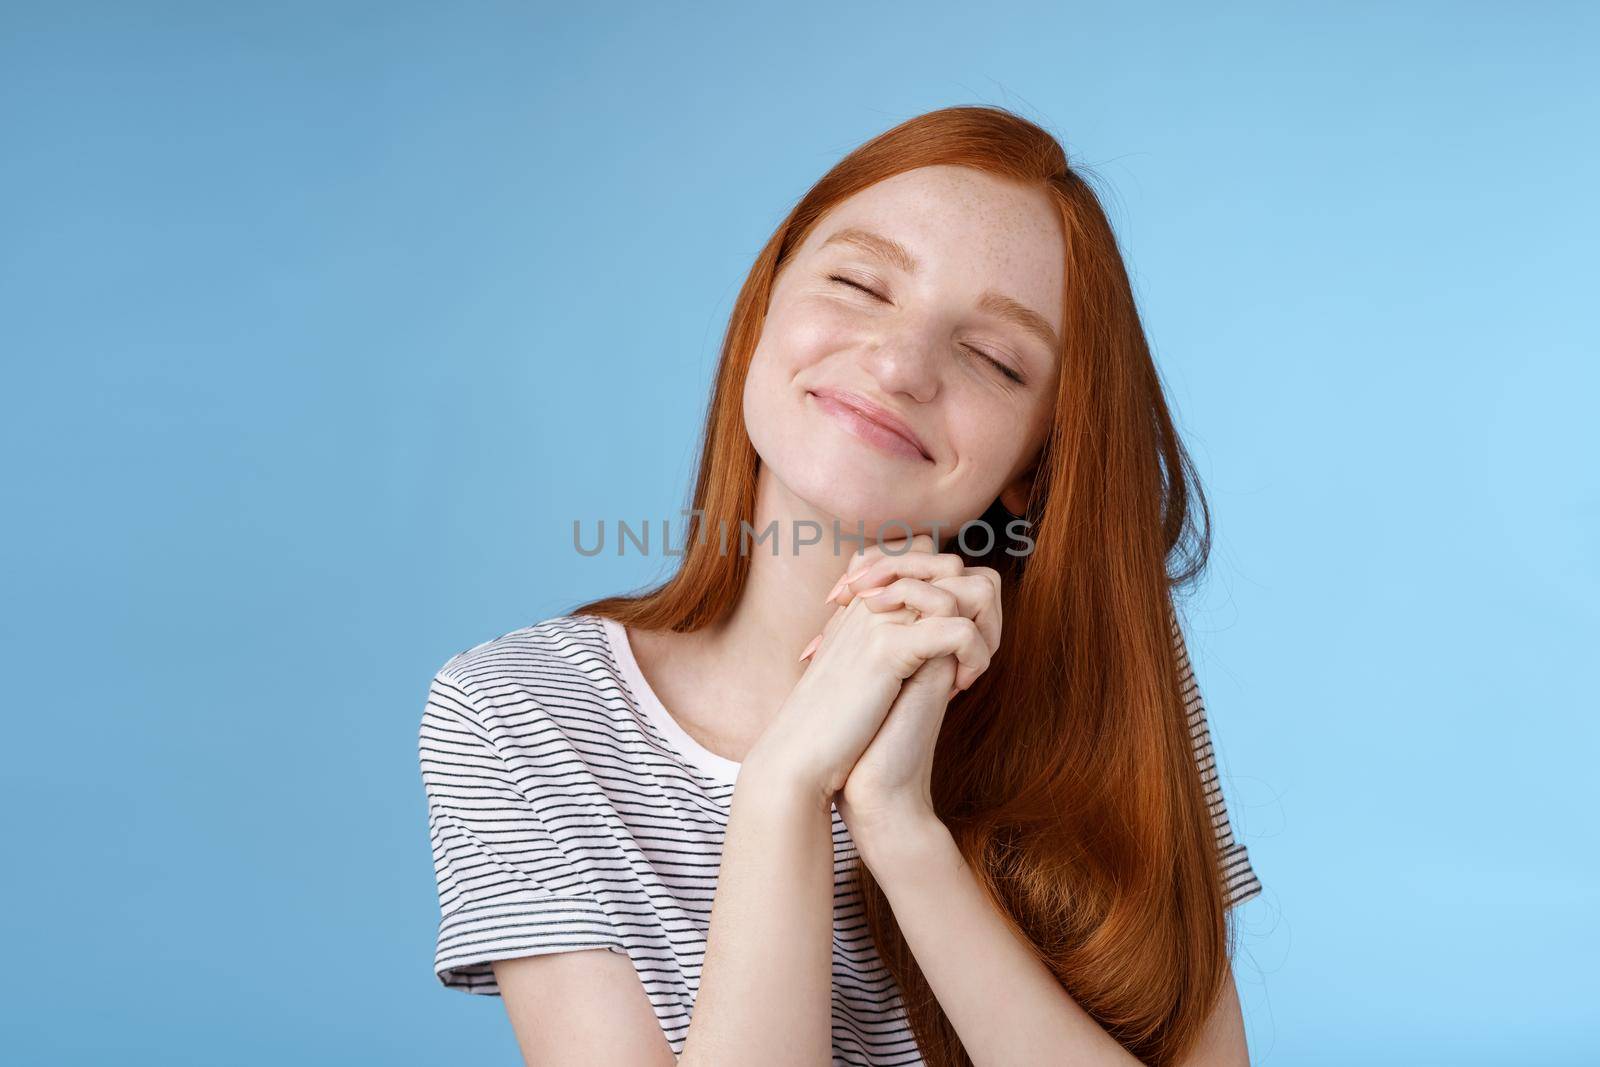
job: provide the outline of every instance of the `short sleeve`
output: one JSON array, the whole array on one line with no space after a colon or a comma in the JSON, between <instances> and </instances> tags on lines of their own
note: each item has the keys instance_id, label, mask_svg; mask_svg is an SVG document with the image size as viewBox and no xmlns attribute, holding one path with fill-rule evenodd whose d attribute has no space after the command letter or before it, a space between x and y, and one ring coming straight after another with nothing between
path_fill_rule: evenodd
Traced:
<instances>
[{"instance_id":1,"label":"short sleeve","mask_svg":"<svg viewBox=\"0 0 1600 1067\"><path fill-rule=\"evenodd\" d=\"M1221 788L1203 699L1188 656L1185 639L1175 616L1170 621L1180 684L1192 743L1207 803L1215 830L1225 887L1225 906L1230 908L1262 894L1263 888L1251 864L1246 847L1235 840Z\"/></svg>"},{"instance_id":2,"label":"short sleeve","mask_svg":"<svg viewBox=\"0 0 1600 1067\"><path fill-rule=\"evenodd\" d=\"M442 669L431 682L419 730L419 764L424 788L440 912L435 944L434 972L443 986L476 994L501 995L490 961L573 950L607 948L626 953L625 947L598 900L584 892L562 850L495 743L483 717L462 684Z\"/></svg>"}]
</instances>

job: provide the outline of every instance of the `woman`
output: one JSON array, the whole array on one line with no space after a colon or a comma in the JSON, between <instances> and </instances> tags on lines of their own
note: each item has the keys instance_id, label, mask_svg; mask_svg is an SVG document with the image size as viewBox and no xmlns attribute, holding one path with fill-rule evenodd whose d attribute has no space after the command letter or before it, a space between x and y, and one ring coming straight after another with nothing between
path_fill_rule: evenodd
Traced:
<instances>
[{"instance_id":1,"label":"woman","mask_svg":"<svg viewBox=\"0 0 1600 1067\"><path fill-rule=\"evenodd\" d=\"M1204 714L1173 608L1173 591L1200 573L1210 539L1203 499L1164 402L1113 234L1096 198L1046 131L1002 109L957 106L909 120L849 154L806 195L767 244L737 299L716 379L682 562L673 578L643 595L603 599L459 653L435 675L419 739L442 912L435 969L445 986L501 996L529 1064L819 1064L1248 1063L1230 959L1228 908L1261 891L1220 800Z\"/></svg>"}]
</instances>

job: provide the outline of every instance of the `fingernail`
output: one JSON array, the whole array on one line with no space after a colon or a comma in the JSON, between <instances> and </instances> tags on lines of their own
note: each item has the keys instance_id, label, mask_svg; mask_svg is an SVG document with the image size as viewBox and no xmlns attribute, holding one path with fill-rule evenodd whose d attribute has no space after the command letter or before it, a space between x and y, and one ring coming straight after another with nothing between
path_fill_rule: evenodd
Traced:
<instances>
[{"instance_id":1,"label":"fingernail","mask_svg":"<svg viewBox=\"0 0 1600 1067\"><path fill-rule=\"evenodd\" d=\"M959 687L951 689L949 694L947 697L947 701L953 699L960 691Z\"/></svg>"},{"instance_id":2,"label":"fingernail","mask_svg":"<svg viewBox=\"0 0 1600 1067\"><path fill-rule=\"evenodd\" d=\"M869 589L857 594L857 596L865 598L875 596L885 591L885 587L880 586Z\"/></svg>"},{"instance_id":3,"label":"fingernail","mask_svg":"<svg viewBox=\"0 0 1600 1067\"><path fill-rule=\"evenodd\" d=\"M828 603L832 602L844 586L846 581L845 577L841 576L825 598L824 603Z\"/></svg>"},{"instance_id":4,"label":"fingernail","mask_svg":"<svg viewBox=\"0 0 1600 1067\"><path fill-rule=\"evenodd\" d=\"M812 639L805 647L799 657L800 662L806 660L814 651L819 644L822 637L821 633Z\"/></svg>"}]
</instances>

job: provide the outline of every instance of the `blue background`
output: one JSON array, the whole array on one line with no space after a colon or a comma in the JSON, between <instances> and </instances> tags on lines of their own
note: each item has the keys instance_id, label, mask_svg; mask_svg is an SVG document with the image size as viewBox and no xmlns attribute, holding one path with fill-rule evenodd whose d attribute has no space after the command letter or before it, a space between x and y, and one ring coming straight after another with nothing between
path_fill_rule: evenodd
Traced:
<instances>
[{"instance_id":1,"label":"blue background","mask_svg":"<svg viewBox=\"0 0 1600 1067\"><path fill-rule=\"evenodd\" d=\"M414 746L428 678L455 651L665 573L662 558L581 558L570 547L573 518L674 517L686 496L711 371L736 288L774 225L814 179L861 141L916 113L955 103L999 103L1047 125L1106 187L1161 368L1216 513L1214 568L1191 610L1192 640L1236 822L1268 891L1243 910L1239 981L1258 1064L1597 1062L1596 608L1600 499L1596 444L1597 14L1580 4L1025 5L607 5L585 14L531 4L5 4L0 42L0 334L5 360L6 845L3 1045L13 1063L518 1063L501 1002L442 990L430 970L437 909Z\"/></svg>"}]
</instances>

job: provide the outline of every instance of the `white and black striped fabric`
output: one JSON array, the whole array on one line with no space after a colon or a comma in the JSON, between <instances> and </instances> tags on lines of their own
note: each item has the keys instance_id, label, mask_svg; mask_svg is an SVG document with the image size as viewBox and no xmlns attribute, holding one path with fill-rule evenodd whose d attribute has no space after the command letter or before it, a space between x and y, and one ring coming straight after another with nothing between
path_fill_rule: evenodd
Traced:
<instances>
[{"instance_id":1,"label":"white and black striped fabric","mask_svg":"<svg viewBox=\"0 0 1600 1067\"><path fill-rule=\"evenodd\" d=\"M1220 786L1217 767L1202 695L1194 676L1184 637L1175 617L1170 617L1170 630L1175 649L1189 730L1216 834L1225 881L1225 906L1230 908L1262 894L1263 888L1250 862L1246 847L1235 839Z\"/></svg>"},{"instance_id":2,"label":"white and black striped fabric","mask_svg":"<svg viewBox=\"0 0 1600 1067\"><path fill-rule=\"evenodd\" d=\"M453 656L432 679L420 727L419 752L440 908L433 970L445 988L499 996L490 960L600 947L630 958L672 1050L681 1054L698 988L724 836L739 764L704 749L668 714L643 677L620 623L591 615L562 615L504 635ZM834 809L833 1040L835 1066L922 1064L894 982L875 951L851 883L857 855L844 822ZM1191 725L1235 904L1261 892L1243 847L1234 841L1220 794L1203 706L1185 654L1182 660Z\"/></svg>"}]
</instances>

